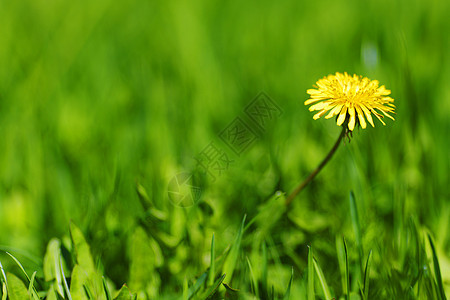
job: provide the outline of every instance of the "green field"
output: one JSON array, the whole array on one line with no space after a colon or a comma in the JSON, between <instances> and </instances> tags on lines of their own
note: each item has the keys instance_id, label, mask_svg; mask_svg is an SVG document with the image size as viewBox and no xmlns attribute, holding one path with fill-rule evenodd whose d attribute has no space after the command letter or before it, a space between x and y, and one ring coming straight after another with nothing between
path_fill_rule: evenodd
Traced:
<instances>
[{"instance_id":1,"label":"green field","mask_svg":"<svg viewBox=\"0 0 450 300\"><path fill-rule=\"evenodd\" d=\"M0 225L1 299L198 299L445 299L450 297L450 134L450 38L450 2L442 0L360 1L199 1L26 0L0 2ZM303 102L310 96L306 93L319 78L338 72L356 73L377 80L391 90L396 106L395 121L386 120L386 126L375 120L375 128L355 129L351 141L346 139L322 171L289 206L284 205L285 197L321 162L341 132L334 119L315 119ZM258 96L265 95L277 106L272 119L261 128L245 114ZM237 119L248 125L252 141L233 152L223 135ZM220 150L223 171L210 174L199 173L198 158L213 146ZM190 200L177 197L175 179L194 174L195 195ZM190 195L194 190L184 185L180 195Z\"/></svg>"}]
</instances>

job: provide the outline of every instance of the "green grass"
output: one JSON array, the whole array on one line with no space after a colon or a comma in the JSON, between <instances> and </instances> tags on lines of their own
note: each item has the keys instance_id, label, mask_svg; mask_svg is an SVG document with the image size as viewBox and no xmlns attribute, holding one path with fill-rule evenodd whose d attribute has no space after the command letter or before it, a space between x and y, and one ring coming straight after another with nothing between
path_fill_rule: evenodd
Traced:
<instances>
[{"instance_id":1,"label":"green grass","mask_svg":"<svg viewBox=\"0 0 450 300\"><path fill-rule=\"evenodd\" d=\"M0 223L1 299L203 299L280 299L371 299L444 299L450 295L450 195L447 187L450 167L449 150L450 79L448 1L302 1L274 2L148 1L136 0L120 3L109 0L89 1L0 1ZM292 191L321 161L341 131L332 120L315 120L303 103L308 97L306 91L320 78L335 71L361 74L385 84L396 101L396 120L354 132L352 141L342 144L331 161L287 209L284 205L284 194ZM255 129L260 136L240 157L229 151L218 135L236 116L246 120L244 109L261 90L271 97L284 112L264 130ZM202 198L191 207L176 207L167 195L168 184L176 174L195 171L195 158L211 141L227 152L233 163L214 181L209 176L198 177Z\"/></svg>"}]
</instances>

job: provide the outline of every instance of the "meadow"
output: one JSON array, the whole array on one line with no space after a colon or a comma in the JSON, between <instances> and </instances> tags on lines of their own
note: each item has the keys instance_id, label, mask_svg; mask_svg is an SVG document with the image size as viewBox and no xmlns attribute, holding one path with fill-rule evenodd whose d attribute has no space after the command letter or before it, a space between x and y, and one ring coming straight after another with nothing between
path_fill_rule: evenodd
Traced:
<instances>
[{"instance_id":1,"label":"meadow","mask_svg":"<svg viewBox=\"0 0 450 300\"><path fill-rule=\"evenodd\" d=\"M449 2L444 0L251 1L99 1L25 0L0 2L0 225L1 299L341 299L447 299L450 295L450 210L449 175L450 121ZM316 80L337 72L362 75L377 80L391 90L396 106L395 122L385 118L386 126L375 120L375 128L355 129L351 140L345 139L327 165L305 189L287 206L284 199L323 159L341 132L334 119L315 119L304 103ZM238 150L227 145L227 130L237 121L251 129ZM205 174L199 171L199 158L214 147L219 151L221 167ZM258 111L271 117L251 119L249 112L261 97L273 106ZM190 185L180 185L187 177L196 179Z\"/></svg>"}]
</instances>

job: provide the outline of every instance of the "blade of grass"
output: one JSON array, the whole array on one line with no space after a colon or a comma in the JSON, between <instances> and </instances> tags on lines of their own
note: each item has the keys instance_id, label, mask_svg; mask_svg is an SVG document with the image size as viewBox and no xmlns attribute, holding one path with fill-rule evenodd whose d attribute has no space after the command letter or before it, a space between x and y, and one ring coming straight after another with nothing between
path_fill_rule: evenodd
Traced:
<instances>
[{"instance_id":1,"label":"blade of grass","mask_svg":"<svg viewBox=\"0 0 450 300\"><path fill-rule=\"evenodd\" d=\"M345 269L345 252L343 242L341 238L337 236L336 237L336 249L340 274L341 279L342 291L343 294L347 294L347 287L345 277L346 272Z\"/></svg>"},{"instance_id":2,"label":"blade of grass","mask_svg":"<svg viewBox=\"0 0 450 300\"><path fill-rule=\"evenodd\" d=\"M85 293L89 300L91 299L95 299L94 298L89 288L86 284L83 284L83 288L85 292Z\"/></svg>"},{"instance_id":3,"label":"blade of grass","mask_svg":"<svg viewBox=\"0 0 450 300\"><path fill-rule=\"evenodd\" d=\"M7 278L2 264L0 260L0 269L5 283L7 284Z\"/></svg>"},{"instance_id":4,"label":"blade of grass","mask_svg":"<svg viewBox=\"0 0 450 300\"><path fill-rule=\"evenodd\" d=\"M315 270L319 280L325 299L331 299L334 297L332 297L328 286L322 270L317 262L315 258L313 258L313 262Z\"/></svg>"},{"instance_id":5,"label":"blade of grass","mask_svg":"<svg viewBox=\"0 0 450 300\"><path fill-rule=\"evenodd\" d=\"M194 284L189 290L188 295L188 299L192 297L195 293L197 293L200 288L204 283L206 280L207 276L207 272L204 272L197 280Z\"/></svg>"},{"instance_id":6,"label":"blade of grass","mask_svg":"<svg viewBox=\"0 0 450 300\"><path fill-rule=\"evenodd\" d=\"M290 296L290 292L293 279L294 271L293 267L292 266L291 272L291 276L289 282L288 287L284 295L283 300L289 300Z\"/></svg>"},{"instance_id":7,"label":"blade of grass","mask_svg":"<svg viewBox=\"0 0 450 300\"><path fill-rule=\"evenodd\" d=\"M314 282L314 265L313 258L312 247L311 246L307 246L309 247L308 254L308 286L307 290L308 300L313 300L315 299Z\"/></svg>"},{"instance_id":8,"label":"blade of grass","mask_svg":"<svg viewBox=\"0 0 450 300\"><path fill-rule=\"evenodd\" d=\"M22 249L8 246L4 245L0 245L0 251L6 252L15 253L19 255L23 258L26 259L31 262L37 266L41 266L41 259L38 257Z\"/></svg>"},{"instance_id":9,"label":"blade of grass","mask_svg":"<svg viewBox=\"0 0 450 300\"><path fill-rule=\"evenodd\" d=\"M441 300L446 300L442 279L439 263L436 251L435 246L431 237L429 233L428 235L428 239L432 250L433 260L434 269L436 284L437 282L437 287L438 289L437 294L439 294Z\"/></svg>"},{"instance_id":10,"label":"blade of grass","mask_svg":"<svg viewBox=\"0 0 450 300\"><path fill-rule=\"evenodd\" d=\"M60 259L60 270L62 277L63 282L64 284L64 288L66 292L67 296L69 300L72 300L71 294L69 290L69 289L64 272L63 267L63 262L61 256Z\"/></svg>"},{"instance_id":11,"label":"blade of grass","mask_svg":"<svg viewBox=\"0 0 450 300\"><path fill-rule=\"evenodd\" d=\"M104 276L102 276L102 278L103 288L106 296L106 300L112 300L112 297L107 284L106 280Z\"/></svg>"},{"instance_id":12,"label":"blade of grass","mask_svg":"<svg viewBox=\"0 0 450 300\"><path fill-rule=\"evenodd\" d=\"M364 293L363 288L359 282L358 281L359 287L361 298L363 300L367 300L367 298L366 298Z\"/></svg>"},{"instance_id":13,"label":"blade of grass","mask_svg":"<svg viewBox=\"0 0 450 300\"><path fill-rule=\"evenodd\" d=\"M415 247L415 261L416 267L418 271L416 278L411 282L411 286L416 286L416 288L412 290L415 291L414 299L418 299L420 297L422 286L421 282L422 282L424 270L423 266L426 264L423 260L426 259L426 255L423 243L423 239L418 229L417 221L411 216L409 219L409 227L412 233L412 237L415 242L411 244Z\"/></svg>"},{"instance_id":14,"label":"blade of grass","mask_svg":"<svg viewBox=\"0 0 450 300\"><path fill-rule=\"evenodd\" d=\"M349 196L350 206L350 210L352 223L355 235L356 244L358 249L359 254L360 270L360 275L362 279L364 269L363 262L364 253L363 248L362 241L361 228L359 220L357 207L355 197L353 191L351 191Z\"/></svg>"},{"instance_id":15,"label":"blade of grass","mask_svg":"<svg viewBox=\"0 0 450 300\"><path fill-rule=\"evenodd\" d=\"M39 300L40 298L37 294L37 292L35 288L34 285L35 277L37 273L37 271L33 272L33 273L29 283L28 291L30 295L32 295L33 298ZM34 292L36 291L36 293Z\"/></svg>"},{"instance_id":16,"label":"blade of grass","mask_svg":"<svg viewBox=\"0 0 450 300\"><path fill-rule=\"evenodd\" d=\"M347 300L350 300L350 284L349 267L348 254L347 245L345 239L345 237L343 237L343 242L345 254L345 278L347 290L346 297Z\"/></svg>"},{"instance_id":17,"label":"blade of grass","mask_svg":"<svg viewBox=\"0 0 450 300\"><path fill-rule=\"evenodd\" d=\"M14 257L11 253L7 252L6 252L15 262L19 267L24 274L28 280L29 283L31 284L32 282L30 278L26 272L24 268L17 258ZM30 285L32 286L32 292L33 298L35 298L39 299L39 297L36 288L35 289L34 285Z\"/></svg>"},{"instance_id":18,"label":"blade of grass","mask_svg":"<svg viewBox=\"0 0 450 300\"><path fill-rule=\"evenodd\" d=\"M226 274L224 274L217 280L216 280L214 284L207 289L199 298L200 299L210 299L216 292L220 286L223 282L226 276Z\"/></svg>"},{"instance_id":19,"label":"blade of grass","mask_svg":"<svg viewBox=\"0 0 450 300\"><path fill-rule=\"evenodd\" d=\"M7 300L7 287L6 283L2 281L2 300Z\"/></svg>"},{"instance_id":20,"label":"blade of grass","mask_svg":"<svg viewBox=\"0 0 450 300\"><path fill-rule=\"evenodd\" d=\"M14 257L11 253L7 252L5 253L10 256L15 262L19 267L24 274L28 280L29 282L30 280L30 278L26 272L22 265L18 260L18 259Z\"/></svg>"},{"instance_id":21,"label":"blade of grass","mask_svg":"<svg viewBox=\"0 0 450 300\"><path fill-rule=\"evenodd\" d=\"M211 243L211 255L209 272L208 277L208 286L210 286L214 284L215 274L215 238L213 233Z\"/></svg>"},{"instance_id":22,"label":"blade of grass","mask_svg":"<svg viewBox=\"0 0 450 300\"><path fill-rule=\"evenodd\" d=\"M246 258L249 269L249 271L251 279L250 281L251 281L253 292L256 296L260 296L259 293L258 283L255 276L254 272L249 259L247 256Z\"/></svg>"},{"instance_id":23,"label":"blade of grass","mask_svg":"<svg viewBox=\"0 0 450 300\"><path fill-rule=\"evenodd\" d=\"M225 273L228 277L228 283L231 283L232 277L237 264L240 248L242 237L244 227L246 218L246 215L244 215L240 228L237 234L236 238L224 263L223 268L223 273Z\"/></svg>"},{"instance_id":24,"label":"blade of grass","mask_svg":"<svg viewBox=\"0 0 450 300\"><path fill-rule=\"evenodd\" d=\"M369 287L370 269L372 253L372 250L370 250L366 263L364 274L364 287L363 291L364 299L368 299L369 291Z\"/></svg>"}]
</instances>

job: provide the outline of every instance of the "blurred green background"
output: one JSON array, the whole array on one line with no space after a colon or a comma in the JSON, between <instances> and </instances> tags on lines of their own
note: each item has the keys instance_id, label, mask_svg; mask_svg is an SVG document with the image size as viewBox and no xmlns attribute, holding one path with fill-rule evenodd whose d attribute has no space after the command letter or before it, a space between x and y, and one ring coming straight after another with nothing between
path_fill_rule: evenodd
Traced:
<instances>
[{"instance_id":1,"label":"blurred green background","mask_svg":"<svg viewBox=\"0 0 450 300\"><path fill-rule=\"evenodd\" d=\"M412 219L422 231L429 231L435 240L446 290L450 285L449 124L450 106L449 1L428 1L268 1L86 1L38 0L30 1L0 1L0 242L2 249L15 253L27 269L40 271L47 243L52 237L65 238L71 219L83 229L99 267L118 287L126 281L134 292L143 291L152 298L181 296L185 277L190 283L208 268L211 238L214 232L217 254L233 244L244 213L249 221L278 189L288 194L321 160L333 144L340 131L333 120L315 120L303 103L308 97L305 91L320 78L335 71L360 74L384 83L396 101L396 121L363 130L355 130L353 139L341 146L334 158L282 216L267 231L262 224L251 225L243 235L237 274L230 285L251 292L248 282L237 279L246 276L247 255L258 273L261 245L254 245L261 232L268 249L269 281L278 295L284 293L294 266L293 299L300 299L304 294L308 248L311 244L335 295L342 295L335 240L345 235L356 263L357 255L348 198L352 189L357 200L365 255L373 249L373 298L391 296L406 289L416 271L406 254L409 240L404 230ZM175 174L193 169L194 158L211 140L219 142L218 135L261 90L267 93L285 112L216 182L204 182L201 202L188 208L174 206L167 198L167 184ZM150 251L146 262L132 260L137 248ZM150 242L140 248L135 245L143 228ZM148 221L149 207L162 215L158 221ZM1 257L5 268L14 264ZM352 290L359 290L355 279Z\"/></svg>"}]
</instances>

